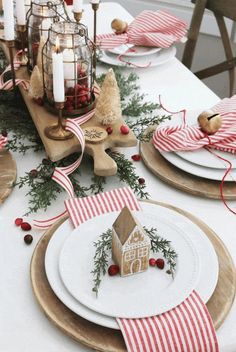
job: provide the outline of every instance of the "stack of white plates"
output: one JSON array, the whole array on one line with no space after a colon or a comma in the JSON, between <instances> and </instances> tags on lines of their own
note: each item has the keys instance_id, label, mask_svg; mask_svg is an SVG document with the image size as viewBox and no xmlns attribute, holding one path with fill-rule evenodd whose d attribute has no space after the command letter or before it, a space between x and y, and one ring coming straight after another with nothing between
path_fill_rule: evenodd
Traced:
<instances>
[{"instance_id":1,"label":"stack of white plates","mask_svg":"<svg viewBox=\"0 0 236 352\"><path fill-rule=\"evenodd\" d=\"M162 156L172 164L182 170L196 176L212 180L221 181L223 177L229 166L227 162L219 158L227 159L226 160L232 163L232 169L225 179L225 181L231 182L236 180L236 156L233 154L212 149L213 153L209 152L206 148L201 148L201 149L193 151L164 152L160 152ZM197 125L197 117L201 111L197 112L197 111L188 112L187 123L189 125ZM216 157L217 154L220 158Z\"/></svg>"},{"instance_id":2,"label":"stack of white plates","mask_svg":"<svg viewBox=\"0 0 236 352\"><path fill-rule=\"evenodd\" d=\"M171 60L175 56L176 52L176 48L173 46L167 49L163 49L156 47L149 47L135 46L128 44L124 44L120 46L111 50L101 51L100 61L112 65L124 67L128 66L132 68L139 67L152 67L164 64ZM122 61L120 60L120 56L122 56Z\"/></svg>"},{"instance_id":3,"label":"stack of white plates","mask_svg":"<svg viewBox=\"0 0 236 352\"><path fill-rule=\"evenodd\" d=\"M216 253L211 243L204 233L193 223L185 217L174 211L157 205L142 203L143 211L134 213L143 226L157 228L159 234L170 241L178 255L175 275L174 279L163 270L159 270L155 268L149 268L146 272L124 278L119 276L111 277L106 274L102 280L97 298L92 290L93 280L91 272L94 266L93 259L95 250L94 243L104 231L111 227L119 212L111 213L94 218L81 225L77 229L73 229L70 220L66 221L55 233L50 241L46 252L45 267L48 280L53 290L60 300L70 309L84 318L99 325L119 330L115 317L139 318L163 313L175 307L187 298L194 289L199 293L204 302L208 301L214 291L218 278L218 262Z\"/></svg>"}]
</instances>

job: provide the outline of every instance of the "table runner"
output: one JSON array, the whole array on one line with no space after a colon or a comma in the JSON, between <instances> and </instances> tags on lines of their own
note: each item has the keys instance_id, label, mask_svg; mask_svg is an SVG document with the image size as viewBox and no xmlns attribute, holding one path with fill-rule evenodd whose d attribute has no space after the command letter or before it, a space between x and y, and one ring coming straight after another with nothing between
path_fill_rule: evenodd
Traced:
<instances>
[{"instance_id":1,"label":"table runner","mask_svg":"<svg viewBox=\"0 0 236 352\"><path fill-rule=\"evenodd\" d=\"M119 325L125 341L128 352L219 352L217 339L211 318L205 305L197 293L194 290L186 300L176 307L165 313L156 316L139 319L132 319L116 318ZM130 188L121 188L91 196L82 198L74 198L65 201L65 205L74 226L76 227L87 220L110 211L116 211L121 210L124 205L128 206L130 210L140 210L140 206Z\"/></svg>"},{"instance_id":2,"label":"table runner","mask_svg":"<svg viewBox=\"0 0 236 352\"><path fill-rule=\"evenodd\" d=\"M146 10L141 12L128 27L126 33L117 35L113 33L107 34L102 34L97 36L97 45L99 45L101 49L112 49L123 44L128 44L126 43L142 46L152 46L156 47L167 48L175 42L178 41L185 36L186 32L187 24L183 21L165 11L152 11Z\"/></svg>"}]
</instances>

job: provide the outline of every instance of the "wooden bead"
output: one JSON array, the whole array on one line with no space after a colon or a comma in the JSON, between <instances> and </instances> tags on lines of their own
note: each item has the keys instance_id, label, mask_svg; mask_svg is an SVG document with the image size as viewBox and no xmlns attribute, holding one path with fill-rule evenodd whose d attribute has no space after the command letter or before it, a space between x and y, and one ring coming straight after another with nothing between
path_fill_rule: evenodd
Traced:
<instances>
[{"instance_id":1,"label":"wooden bead","mask_svg":"<svg viewBox=\"0 0 236 352\"><path fill-rule=\"evenodd\" d=\"M111 22L111 26L113 30L114 30L116 34L121 34L126 32L128 26L127 22L123 21L119 19L115 19Z\"/></svg>"},{"instance_id":2,"label":"wooden bead","mask_svg":"<svg viewBox=\"0 0 236 352\"><path fill-rule=\"evenodd\" d=\"M198 117L198 121L200 128L201 126L202 131L210 135L216 133L220 128L222 124L222 118L220 114L216 113L211 110L207 110L209 111L203 111Z\"/></svg>"}]
</instances>

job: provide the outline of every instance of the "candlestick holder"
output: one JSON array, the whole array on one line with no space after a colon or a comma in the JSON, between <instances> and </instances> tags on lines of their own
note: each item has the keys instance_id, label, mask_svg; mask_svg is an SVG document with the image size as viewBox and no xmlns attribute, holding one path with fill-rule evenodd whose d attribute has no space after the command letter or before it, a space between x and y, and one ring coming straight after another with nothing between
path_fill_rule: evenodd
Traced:
<instances>
[{"instance_id":1,"label":"candlestick holder","mask_svg":"<svg viewBox=\"0 0 236 352\"><path fill-rule=\"evenodd\" d=\"M96 1L91 1L92 8L94 13L94 32L93 39L94 47L93 60L94 78L95 79L96 79L96 75L97 57L96 43L97 29L97 12L99 8L100 2L101 1L94 2Z\"/></svg>"},{"instance_id":2,"label":"candlestick holder","mask_svg":"<svg viewBox=\"0 0 236 352\"><path fill-rule=\"evenodd\" d=\"M57 109L58 113L58 120L57 124L47 127L46 127L44 132L45 132L46 137L53 140L67 140L73 137L73 133L70 133L72 132L66 130L64 125L63 122L63 114L64 102L55 102L55 108Z\"/></svg>"},{"instance_id":3,"label":"candlestick holder","mask_svg":"<svg viewBox=\"0 0 236 352\"><path fill-rule=\"evenodd\" d=\"M82 10L78 12L73 11L74 18L77 23L79 23L81 21L83 14L83 10Z\"/></svg>"},{"instance_id":4,"label":"candlestick holder","mask_svg":"<svg viewBox=\"0 0 236 352\"><path fill-rule=\"evenodd\" d=\"M15 46L15 40L6 40L5 42L9 50L10 63L12 76L13 86L14 91L16 87L16 81L14 65L14 54L13 50Z\"/></svg>"},{"instance_id":5,"label":"candlestick holder","mask_svg":"<svg viewBox=\"0 0 236 352\"><path fill-rule=\"evenodd\" d=\"M20 60L21 66L26 66L28 62L28 59L25 51L26 43L26 37L27 33L26 29L26 25L18 25L17 23L17 31L19 35L20 40L20 44L21 54L19 58Z\"/></svg>"}]
</instances>

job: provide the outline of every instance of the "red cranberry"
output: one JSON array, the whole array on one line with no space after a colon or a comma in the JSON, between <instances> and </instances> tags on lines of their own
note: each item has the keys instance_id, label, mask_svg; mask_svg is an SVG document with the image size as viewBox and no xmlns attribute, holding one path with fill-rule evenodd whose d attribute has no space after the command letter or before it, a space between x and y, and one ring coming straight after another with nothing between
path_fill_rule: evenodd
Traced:
<instances>
[{"instance_id":1,"label":"red cranberry","mask_svg":"<svg viewBox=\"0 0 236 352\"><path fill-rule=\"evenodd\" d=\"M8 134L6 130L2 130L1 133L3 137L7 137Z\"/></svg>"},{"instance_id":2,"label":"red cranberry","mask_svg":"<svg viewBox=\"0 0 236 352\"><path fill-rule=\"evenodd\" d=\"M38 171L36 169L32 169L34 170L31 170L29 174L31 178L36 178L38 175Z\"/></svg>"},{"instance_id":3,"label":"red cranberry","mask_svg":"<svg viewBox=\"0 0 236 352\"><path fill-rule=\"evenodd\" d=\"M138 181L140 185L141 185L145 183L145 179L143 178L139 178Z\"/></svg>"},{"instance_id":4,"label":"red cranberry","mask_svg":"<svg viewBox=\"0 0 236 352\"><path fill-rule=\"evenodd\" d=\"M149 261L149 265L153 267L156 266L156 260L154 258L150 258Z\"/></svg>"},{"instance_id":5,"label":"red cranberry","mask_svg":"<svg viewBox=\"0 0 236 352\"><path fill-rule=\"evenodd\" d=\"M141 157L139 154L136 154L131 156L132 160L136 161L140 161Z\"/></svg>"},{"instance_id":6,"label":"red cranberry","mask_svg":"<svg viewBox=\"0 0 236 352\"><path fill-rule=\"evenodd\" d=\"M108 269L108 273L110 276L114 276L118 274L119 272L119 266L117 265L111 265Z\"/></svg>"},{"instance_id":7,"label":"red cranberry","mask_svg":"<svg viewBox=\"0 0 236 352\"><path fill-rule=\"evenodd\" d=\"M33 239L32 235L28 234L24 236L24 242L28 245L32 243Z\"/></svg>"},{"instance_id":8,"label":"red cranberry","mask_svg":"<svg viewBox=\"0 0 236 352\"><path fill-rule=\"evenodd\" d=\"M21 225L20 224L22 230L25 231L30 231L31 229L31 225L30 224L26 222L22 222Z\"/></svg>"},{"instance_id":9,"label":"red cranberry","mask_svg":"<svg viewBox=\"0 0 236 352\"><path fill-rule=\"evenodd\" d=\"M109 126L109 127L106 128L107 133L110 134L113 132L113 128Z\"/></svg>"},{"instance_id":10,"label":"red cranberry","mask_svg":"<svg viewBox=\"0 0 236 352\"><path fill-rule=\"evenodd\" d=\"M22 218L16 218L15 220L15 224L16 226L20 226L22 224L23 220Z\"/></svg>"},{"instance_id":11,"label":"red cranberry","mask_svg":"<svg viewBox=\"0 0 236 352\"><path fill-rule=\"evenodd\" d=\"M165 264L165 263L163 259L160 258L156 260L156 266L160 269L162 270L164 268Z\"/></svg>"},{"instance_id":12,"label":"red cranberry","mask_svg":"<svg viewBox=\"0 0 236 352\"><path fill-rule=\"evenodd\" d=\"M125 135L129 134L129 130L130 131L128 126L126 125L121 125L120 129L121 133Z\"/></svg>"}]
</instances>

